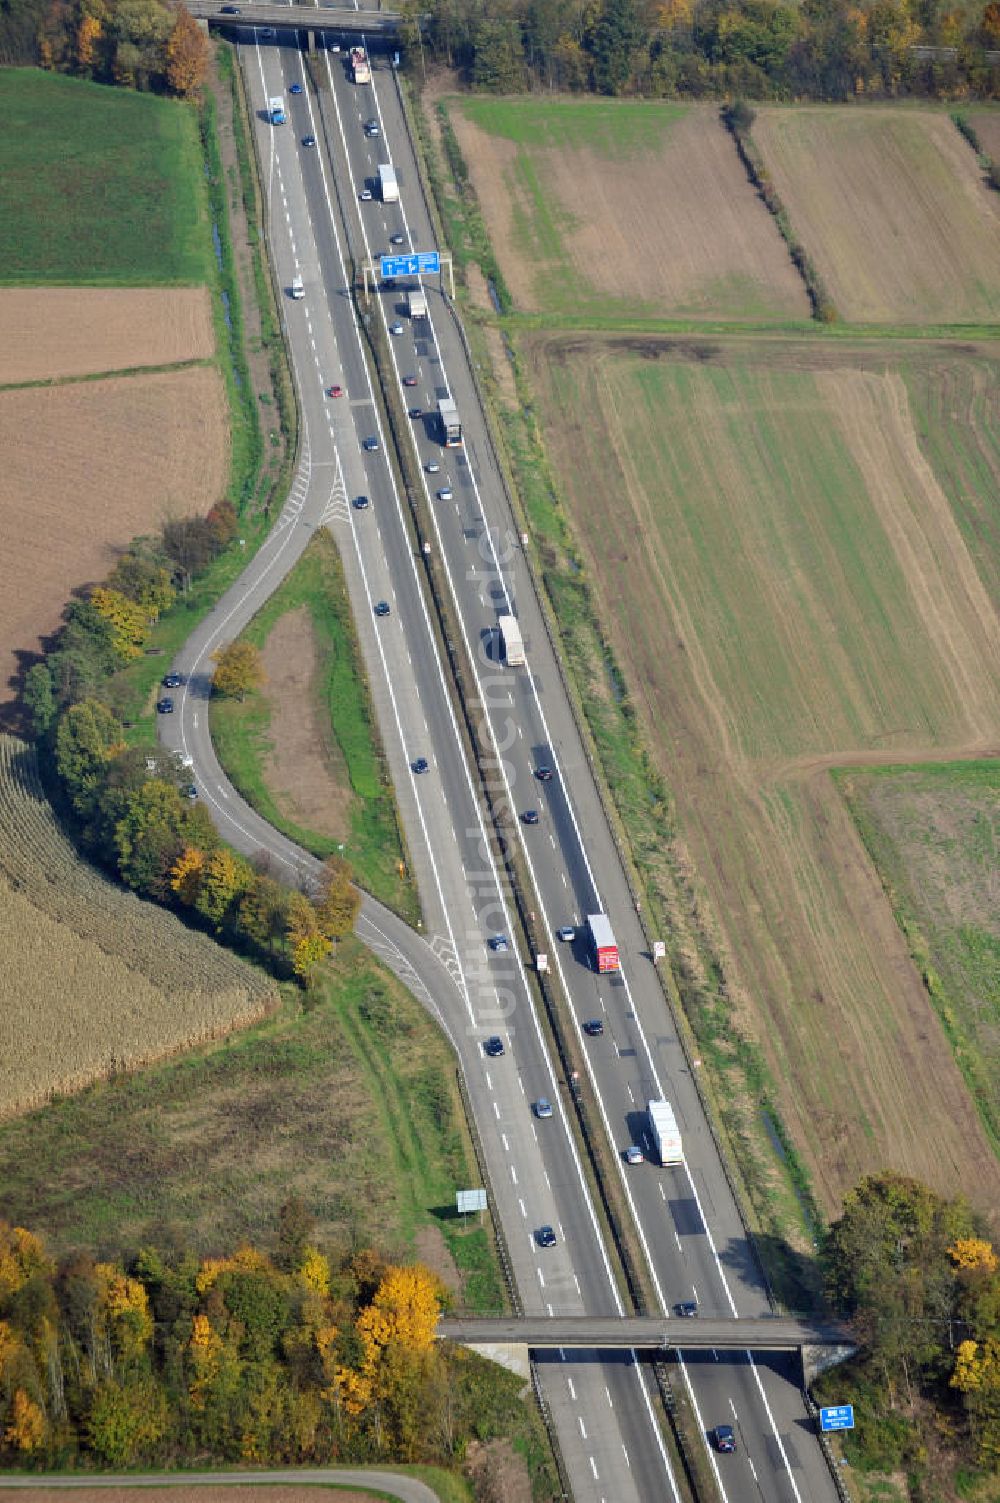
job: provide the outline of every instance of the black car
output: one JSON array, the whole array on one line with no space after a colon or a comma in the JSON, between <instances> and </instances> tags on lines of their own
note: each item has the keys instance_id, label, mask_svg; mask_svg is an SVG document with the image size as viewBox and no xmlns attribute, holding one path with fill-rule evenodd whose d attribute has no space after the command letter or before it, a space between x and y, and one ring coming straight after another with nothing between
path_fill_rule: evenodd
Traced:
<instances>
[{"instance_id":1,"label":"black car","mask_svg":"<svg viewBox=\"0 0 1000 1503\"><path fill-rule=\"evenodd\" d=\"M163 697L157 703L156 708L159 714L168 714L173 712L174 708L174 703L172 698L168 697Z\"/></svg>"},{"instance_id":2,"label":"black car","mask_svg":"<svg viewBox=\"0 0 1000 1503\"><path fill-rule=\"evenodd\" d=\"M190 783L183 786L180 791L183 796L192 801L198 799L198 791L195 784Z\"/></svg>"},{"instance_id":3,"label":"black car","mask_svg":"<svg viewBox=\"0 0 1000 1503\"><path fill-rule=\"evenodd\" d=\"M697 1317L699 1308L697 1300L687 1300L674 1305L676 1316L688 1318Z\"/></svg>"},{"instance_id":4,"label":"black car","mask_svg":"<svg viewBox=\"0 0 1000 1503\"><path fill-rule=\"evenodd\" d=\"M422 408L415 406L408 409L408 416L412 419L420 419L423 415Z\"/></svg>"},{"instance_id":5,"label":"black car","mask_svg":"<svg viewBox=\"0 0 1000 1503\"><path fill-rule=\"evenodd\" d=\"M429 769L429 764L426 758L420 756L411 763L413 773L420 774L426 773Z\"/></svg>"},{"instance_id":6,"label":"black car","mask_svg":"<svg viewBox=\"0 0 1000 1503\"><path fill-rule=\"evenodd\" d=\"M736 1449L736 1441L733 1426L726 1424L715 1426L713 1434L716 1447L719 1452L726 1453L734 1453Z\"/></svg>"},{"instance_id":7,"label":"black car","mask_svg":"<svg viewBox=\"0 0 1000 1503\"><path fill-rule=\"evenodd\" d=\"M382 600L377 603L374 608L374 614L378 617L385 617L390 614L391 608L388 602Z\"/></svg>"},{"instance_id":8,"label":"black car","mask_svg":"<svg viewBox=\"0 0 1000 1503\"><path fill-rule=\"evenodd\" d=\"M360 494L355 497L353 504L355 508L360 510L364 509L368 509L370 505L370 501L368 495Z\"/></svg>"},{"instance_id":9,"label":"black car","mask_svg":"<svg viewBox=\"0 0 1000 1503\"><path fill-rule=\"evenodd\" d=\"M171 672L164 676L162 680L162 685L167 688L174 688L182 686L184 682L183 676L179 673Z\"/></svg>"},{"instance_id":10,"label":"black car","mask_svg":"<svg viewBox=\"0 0 1000 1503\"><path fill-rule=\"evenodd\" d=\"M544 782L551 781L554 775L552 769L547 766L538 766L535 771L535 775L539 780Z\"/></svg>"},{"instance_id":11,"label":"black car","mask_svg":"<svg viewBox=\"0 0 1000 1503\"><path fill-rule=\"evenodd\" d=\"M362 445L363 449L367 452L374 452L379 450L379 440L377 436L369 436L364 439Z\"/></svg>"},{"instance_id":12,"label":"black car","mask_svg":"<svg viewBox=\"0 0 1000 1503\"><path fill-rule=\"evenodd\" d=\"M485 1040L483 1045L484 1053L490 1057L498 1057L505 1055L505 1047L503 1039L498 1036L491 1036Z\"/></svg>"},{"instance_id":13,"label":"black car","mask_svg":"<svg viewBox=\"0 0 1000 1503\"><path fill-rule=\"evenodd\" d=\"M529 809L523 812L521 816L522 822L527 825L537 825L539 822L539 815L537 810Z\"/></svg>"},{"instance_id":14,"label":"black car","mask_svg":"<svg viewBox=\"0 0 1000 1503\"><path fill-rule=\"evenodd\" d=\"M314 148L316 145L316 139L314 135L308 134L302 138L302 146L308 148Z\"/></svg>"},{"instance_id":15,"label":"black car","mask_svg":"<svg viewBox=\"0 0 1000 1503\"><path fill-rule=\"evenodd\" d=\"M549 1225L545 1225L538 1228L535 1235L538 1246L543 1248L547 1248L555 1246L557 1242L556 1234L553 1228Z\"/></svg>"},{"instance_id":16,"label":"black car","mask_svg":"<svg viewBox=\"0 0 1000 1503\"><path fill-rule=\"evenodd\" d=\"M239 15L242 13L240 8L234 5L224 5L220 7L220 13L230 15Z\"/></svg>"},{"instance_id":17,"label":"black car","mask_svg":"<svg viewBox=\"0 0 1000 1503\"><path fill-rule=\"evenodd\" d=\"M604 1031L604 1022L600 1019L597 1018L586 1021L583 1025L583 1030L585 1034L591 1037L595 1037L602 1036Z\"/></svg>"}]
</instances>

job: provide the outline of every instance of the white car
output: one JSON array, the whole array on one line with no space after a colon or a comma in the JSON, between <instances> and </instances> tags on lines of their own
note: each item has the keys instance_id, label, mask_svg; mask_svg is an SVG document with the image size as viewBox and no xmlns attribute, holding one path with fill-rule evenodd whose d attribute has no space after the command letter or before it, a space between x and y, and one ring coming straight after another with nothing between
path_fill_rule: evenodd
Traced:
<instances>
[{"instance_id":1,"label":"white car","mask_svg":"<svg viewBox=\"0 0 1000 1503\"><path fill-rule=\"evenodd\" d=\"M446 502L453 499L453 490L451 486L444 486L437 491L437 496L440 501Z\"/></svg>"},{"instance_id":2,"label":"white car","mask_svg":"<svg viewBox=\"0 0 1000 1503\"><path fill-rule=\"evenodd\" d=\"M437 474L440 470L440 466L439 462L433 460L428 462L425 466L426 473L431 474Z\"/></svg>"},{"instance_id":3,"label":"white car","mask_svg":"<svg viewBox=\"0 0 1000 1503\"><path fill-rule=\"evenodd\" d=\"M390 333L394 336L401 336L404 331L404 327L402 323L397 321L390 325Z\"/></svg>"},{"instance_id":4,"label":"white car","mask_svg":"<svg viewBox=\"0 0 1000 1503\"><path fill-rule=\"evenodd\" d=\"M373 195L371 188L365 187L359 191L359 199L364 202L372 201Z\"/></svg>"}]
</instances>

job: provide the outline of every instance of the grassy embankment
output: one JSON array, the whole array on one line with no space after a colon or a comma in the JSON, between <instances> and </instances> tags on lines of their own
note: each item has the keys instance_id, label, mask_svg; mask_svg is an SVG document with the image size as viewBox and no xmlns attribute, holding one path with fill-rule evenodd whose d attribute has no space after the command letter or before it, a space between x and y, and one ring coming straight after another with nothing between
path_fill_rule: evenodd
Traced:
<instances>
[{"instance_id":1,"label":"grassy embankment","mask_svg":"<svg viewBox=\"0 0 1000 1503\"><path fill-rule=\"evenodd\" d=\"M304 606L316 649L316 668L311 691L316 724L326 736L325 762L348 796L350 832L344 842L344 852L360 884L412 923L420 916L417 894L411 879L399 873L407 865L392 790L378 745L339 555L331 538L318 533L295 568L243 635L261 649L280 619ZM269 735L272 714L266 687L245 702L215 701L212 706L212 733L221 761L245 798L276 827L321 858L336 852L342 843L299 826L283 811L267 784L266 765L271 748Z\"/></svg>"}]
</instances>

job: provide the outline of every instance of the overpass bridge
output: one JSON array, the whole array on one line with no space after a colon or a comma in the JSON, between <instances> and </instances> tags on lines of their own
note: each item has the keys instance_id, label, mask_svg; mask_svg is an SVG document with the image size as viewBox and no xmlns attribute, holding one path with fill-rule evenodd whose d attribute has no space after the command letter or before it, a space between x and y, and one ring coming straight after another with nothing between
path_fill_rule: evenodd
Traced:
<instances>
[{"instance_id":1,"label":"overpass bridge","mask_svg":"<svg viewBox=\"0 0 1000 1503\"><path fill-rule=\"evenodd\" d=\"M187 8L195 19L231 27L245 26L270 27L287 32L297 30L321 31L326 30L358 36L363 32L372 38L392 39L397 35L402 18L399 13L388 10L360 10L339 6L319 6L295 3L288 5L257 3L253 0L235 0L239 12L228 11L216 0L188 0Z\"/></svg>"}]
</instances>

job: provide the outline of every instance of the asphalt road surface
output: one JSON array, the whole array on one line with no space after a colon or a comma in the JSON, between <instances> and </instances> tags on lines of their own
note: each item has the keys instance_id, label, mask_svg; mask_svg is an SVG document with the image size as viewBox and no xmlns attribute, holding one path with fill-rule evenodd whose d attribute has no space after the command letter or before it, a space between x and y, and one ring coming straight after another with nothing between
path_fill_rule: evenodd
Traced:
<instances>
[{"instance_id":1,"label":"asphalt road surface","mask_svg":"<svg viewBox=\"0 0 1000 1503\"><path fill-rule=\"evenodd\" d=\"M287 875L311 882L318 865L245 806L225 779L210 744L207 709L211 651L238 633L292 566L318 525L331 528L342 553L369 677L425 911L421 937L367 899L358 930L434 1011L453 1041L465 1071L523 1306L530 1314L615 1314L622 1310L564 1113L564 1094L538 1026L510 915L485 839L481 802L467 769L423 594L413 540L395 485L355 323L344 259L435 246L391 69L377 64L372 87L350 83L342 55L321 55L329 89L290 97L287 84L303 77L301 58L291 43L265 42L248 29L240 33L269 210L272 253L283 289L301 274L307 295L283 308L302 411L303 453L291 494L269 540L186 646L174 666L189 676L174 716L163 718L164 740L192 759L195 782L226 837L246 852L268 851ZM441 467L426 477L440 549L478 676L483 717L513 809L537 809L539 824L519 828L557 968L579 1022L599 1015L605 1034L585 1043L592 1082L611 1144L648 1146L644 1104L653 1095L671 1100L684 1135L686 1163L664 1170L649 1162L621 1171L663 1308L694 1298L706 1315L761 1316L770 1307L654 968L539 608L478 401L460 325L436 282L426 282L430 318L409 320L403 288L383 292L377 315L403 332L389 337L398 375L417 378L402 396L425 413L413 426L421 460ZM712 1458L723 1494L731 1499L833 1500L836 1495L804 1406L793 1359L689 1352L679 1363L706 1436L717 1422L736 1425L737 1455ZM589 1361L542 1362L542 1379L578 1498L660 1498L674 1491L645 1380L626 1353ZM598 910L610 915L623 961L620 976L598 977L589 966L582 937L561 945L554 932ZM502 660L495 621L505 611L518 615L529 667L509 669ZM466 437L462 449L443 450L432 412L449 392L458 402ZM359 200L383 161L394 164L402 192L399 204ZM277 129L266 122L265 100L282 92L290 123ZM481 1042L495 1032L506 1040L503 1059L487 1059ZM542 1094L554 1104L553 1120L534 1119L530 1104ZM556 1228L556 1247L541 1249L533 1233L543 1224ZM491 953L486 941L497 933L509 938L509 949ZM378 119L379 136L365 135L363 123ZM555 773L545 784L534 775L543 764ZM360 447L368 436L380 441L374 454ZM371 499L365 511L351 505L360 493ZM428 759L427 773L413 772L416 757Z\"/></svg>"}]
</instances>

